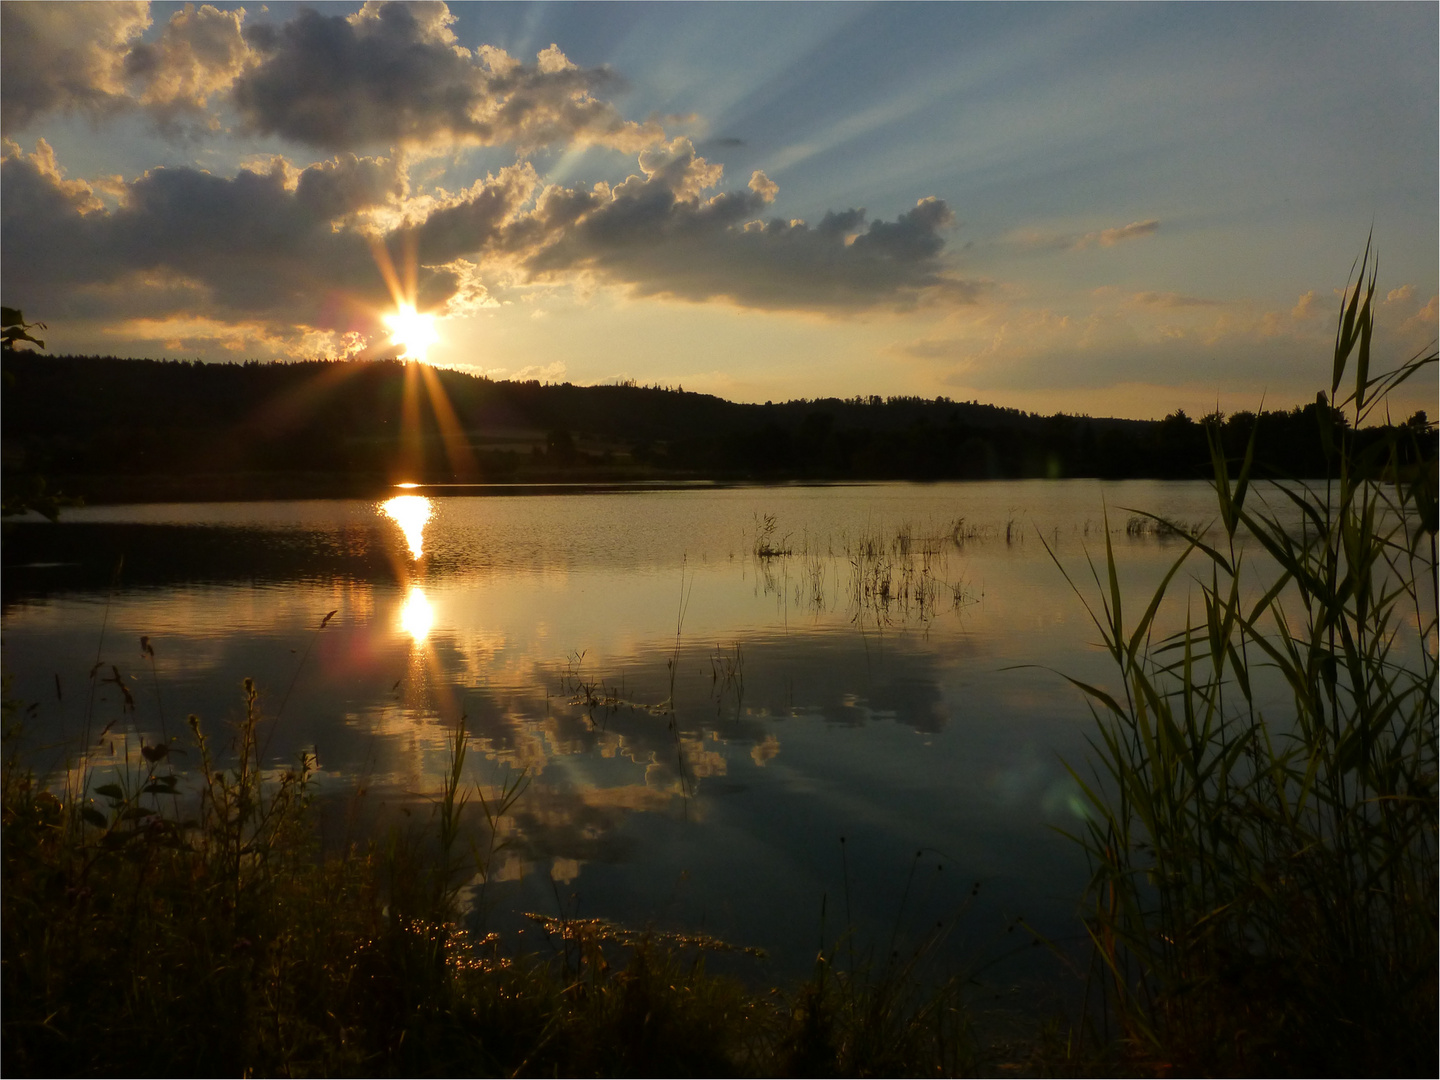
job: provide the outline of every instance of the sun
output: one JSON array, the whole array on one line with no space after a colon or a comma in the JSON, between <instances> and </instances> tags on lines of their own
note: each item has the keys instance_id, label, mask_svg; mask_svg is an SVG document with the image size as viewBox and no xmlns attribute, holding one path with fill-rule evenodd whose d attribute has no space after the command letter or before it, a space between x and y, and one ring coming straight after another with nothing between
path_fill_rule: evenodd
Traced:
<instances>
[{"instance_id":1,"label":"sun","mask_svg":"<svg viewBox=\"0 0 1440 1080\"><path fill-rule=\"evenodd\" d=\"M401 355L401 359L424 361L429 347L440 340L433 315L418 313L412 305L401 303L395 314L383 316L382 320L391 332L391 344L401 346L405 350Z\"/></svg>"}]
</instances>

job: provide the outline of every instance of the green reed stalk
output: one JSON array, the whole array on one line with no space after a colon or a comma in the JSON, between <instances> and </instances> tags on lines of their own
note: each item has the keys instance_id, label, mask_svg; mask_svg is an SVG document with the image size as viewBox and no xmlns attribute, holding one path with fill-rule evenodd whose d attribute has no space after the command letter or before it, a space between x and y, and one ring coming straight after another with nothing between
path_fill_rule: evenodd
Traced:
<instances>
[{"instance_id":1,"label":"green reed stalk","mask_svg":"<svg viewBox=\"0 0 1440 1080\"><path fill-rule=\"evenodd\" d=\"M1222 539L1213 546L1197 536L1176 559L1137 623L1127 625L1107 526L1105 581L1092 563L1101 601L1087 607L1118 670L1119 693L1070 679L1086 694L1098 723L1092 780L1079 777L1093 811L1079 840L1091 858L1089 931L1118 1017L1134 1051L1155 1063L1210 1071L1436 1072L1437 776L1435 455L1412 424L1362 442L1355 430L1377 413L1390 390L1437 361L1433 352L1371 378L1375 277L1368 247L1337 327L1331 393L1318 412L1331 473L1322 486L1277 481L1278 499L1302 524L1288 527L1274 507L1256 507L1254 433L1234 476L1212 428L1210 442ZM1183 565L1191 568L1199 596L1178 632L1156 639L1156 616ZM1339 397L1346 370L1353 371L1353 389Z\"/></svg>"}]
</instances>

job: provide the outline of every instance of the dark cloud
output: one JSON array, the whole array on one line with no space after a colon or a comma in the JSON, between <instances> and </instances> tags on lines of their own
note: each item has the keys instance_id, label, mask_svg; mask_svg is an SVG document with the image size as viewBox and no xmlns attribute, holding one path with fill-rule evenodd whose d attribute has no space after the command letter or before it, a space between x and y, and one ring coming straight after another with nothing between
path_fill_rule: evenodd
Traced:
<instances>
[{"instance_id":1,"label":"dark cloud","mask_svg":"<svg viewBox=\"0 0 1440 1080\"><path fill-rule=\"evenodd\" d=\"M79 4L6 2L0 5L0 128L8 133L24 127L43 114L54 112L80 112L96 118L128 106L123 59L130 44L150 23L147 4L138 2Z\"/></svg>"},{"instance_id":2,"label":"dark cloud","mask_svg":"<svg viewBox=\"0 0 1440 1080\"><path fill-rule=\"evenodd\" d=\"M324 221L331 221L385 204L390 197L402 195L405 187L404 177L393 160L359 157L350 154L306 168L299 176L295 194L297 202L312 216Z\"/></svg>"},{"instance_id":3,"label":"dark cloud","mask_svg":"<svg viewBox=\"0 0 1440 1080\"><path fill-rule=\"evenodd\" d=\"M556 143L599 143L634 152L663 138L660 121L630 122L598 94L619 89L623 81L607 68L579 69L553 44L528 65L489 45L474 51L459 46L449 26L455 20L443 2L369 3L350 16L304 8L288 22L245 25L244 10L222 12L210 5L188 6L173 14L154 41L140 40L151 24L148 3L82 4L6 2L1 8L0 127L12 134L50 112L81 112L97 120L124 111L146 111L168 135L220 129L219 105L233 104L248 129L332 152L402 145L515 144L523 150Z\"/></svg>"},{"instance_id":4,"label":"dark cloud","mask_svg":"<svg viewBox=\"0 0 1440 1080\"><path fill-rule=\"evenodd\" d=\"M931 296L958 302L973 300L976 286L956 279L939 258L945 243L940 231L954 221L944 201L926 198L893 222L877 221L867 225L863 209L826 213L817 225L779 219L758 220L773 198L777 185L757 171L747 189L702 198L702 192L719 182L719 169L697 156L689 142L679 138L667 148L641 155L643 176L633 176L611 190L601 185L590 191L552 188L542 194L533 216L511 235L531 248L523 264L530 273L543 281L585 270L641 296L665 296L694 301L726 300L746 307L773 310L843 311L909 307Z\"/></svg>"},{"instance_id":5,"label":"dark cloud","mask_svg":"<svg viewBox=\"0 0 1440 1080\"><path fill-rule=\"evenodd\" d=\"M306 9L282 26L258 25L247 30L247 41L264 59L235 82L234 101L251 129L329 150L403 144L459 143L542 145L557 142L599 142L634 149L660 138L659 127L626 122L597 92L615 88L619 80L607 69L578 69L553 45L527 67L496 48L482 47L477 54L459 46L449 28L453 18L444 4L370 3L350 18Z\"/></svg>"},{"instance_id":6,"label":"dark cloud","mask_svg":"<svg viewBox=\"0 0 1440 1080\"><path fill-rule=\"evenodd\" d=\"M489 176L463 197L430 213L422 223L410 230L415 248L429 264L438 264L479 255L491 247L504 228L516 222L522 206L529 201L537 182L533 169L527 163L500 170L499 176Z\"/></svg>"},{"instance_id":7,"label":"dark cloud","mask_svg":"<svg viewBox=\"0 0 1440 1080\"><path fill-rule=\"evenodd\" d=\"M150 315L182 314L226 320L258 320L279 332L299 326L322 327L348 321L347 303L382 304L387 297L365 237L357 230L335 227L347 214L380 201L397 180L389 163L351 157L304 170L297 178L279 161L267 172L244 170L228 179L189 168L155 169L124 187L120 207L107 210L84 183L63 179L43 143L38 153L26 156L11 144L0 168L0 271L7 284L23 290L34 308L95 316L136 315L126 308L84 311L88 299L98 309L126 303L124 285L149 283Z\"/></svg>"},{"instance_id":8,"label":"dark cloud","mask_svg":"<svg viewBox=\"0 0 1440 1080\"><path fill-rule=\"evenodd\" d=\"M637 295L727 302L754 309L809 311L831 314L907 308L928 300L969 301L977 287L957 279L943 263L943 231L954 219L942 200L925 199L893 221L868 221L860 208L826 213L816 224L763 218L779 189L759 171L743 189L707 194L721 180L721 169L697 155L687 140L640 154L641 172L610 189L540 188L530 164L513 165L457 194L414 195L396 159L343 155L298 171L281 158L224 177L187 167L154 169L132 182L107 184L108 205L86 182L67 180L44 140L31 155L8 141L0 172L0 265L9 295L48 315L87 319L186 318L263 327L272 338L321 331L375 330L374 316L391 302L373 247L381 240L399 263L409 254L419 265L416 284L423 307L467 311L494 303L488 292L497 280L563 284L586 276Z\"/></svg>"}]
</instances>

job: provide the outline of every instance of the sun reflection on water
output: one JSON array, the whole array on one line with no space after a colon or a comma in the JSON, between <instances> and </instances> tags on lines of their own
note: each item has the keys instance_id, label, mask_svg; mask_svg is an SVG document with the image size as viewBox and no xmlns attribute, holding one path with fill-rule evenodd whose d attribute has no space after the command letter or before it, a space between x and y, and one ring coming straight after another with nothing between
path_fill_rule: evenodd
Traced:
<instances>
[{"instance_id":1,"label":"sun reflection on water","mask_svg":"<svg viewBox=\"0 0 1440 1080\"><path fill-rule=\"evenodd\" d=\"M425 526L433 517L433 505L428 497L416 495L405 495L394 497L382 504L380 510L397 523L404 534L412 559L418 560L423 555L423 534Z\"/></svg>"},{"instance_id":2,"label":"sun reflection on water","mask_svg":"<svg viewBox=\"0 0 1440 1080\"><path fill-rule=\"evenodd\" d=\"M418 586L412 586L405 602L400 609L400 625L402 630L411 635L416 644L422 643L426 638L433 624L434 615L432 607L424 593Z\"/></svg>"}]
</instances>

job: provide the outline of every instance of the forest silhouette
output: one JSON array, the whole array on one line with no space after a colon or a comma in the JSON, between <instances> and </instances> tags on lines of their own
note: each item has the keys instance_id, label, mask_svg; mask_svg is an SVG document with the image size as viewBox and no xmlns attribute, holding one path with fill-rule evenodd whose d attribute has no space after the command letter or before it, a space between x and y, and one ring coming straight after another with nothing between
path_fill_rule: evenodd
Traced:
<instances>
[{"instance_id":1,"label":"forest silhouette","mask_svg":"<svg viewBox=\"0 0 1440 1080\"><path fill-rule=\"evenodd\" d=\"M216 363L50 355L6 349L4 356L3 436L5 484L15 491L44 476L50 490L96 503L131 500L359 496L396 482L526 484L718 481L735 482L1061 478L1206 478L1211 468L1205 430L1215 428L1227 454L1241 455L1256 426L1256 456L1284 476L1322 476L1325 443L1346 421L1322 401L1289 410L1192 418L1177 410L1158 422L1040 414L945 398L891 397L826 398L744 405L675 387L501 381L392 360ZM1432 458L1436 444L1420 412L1406 422L1417 434L1413 453Z\"/></svg>"}]
</instances>

